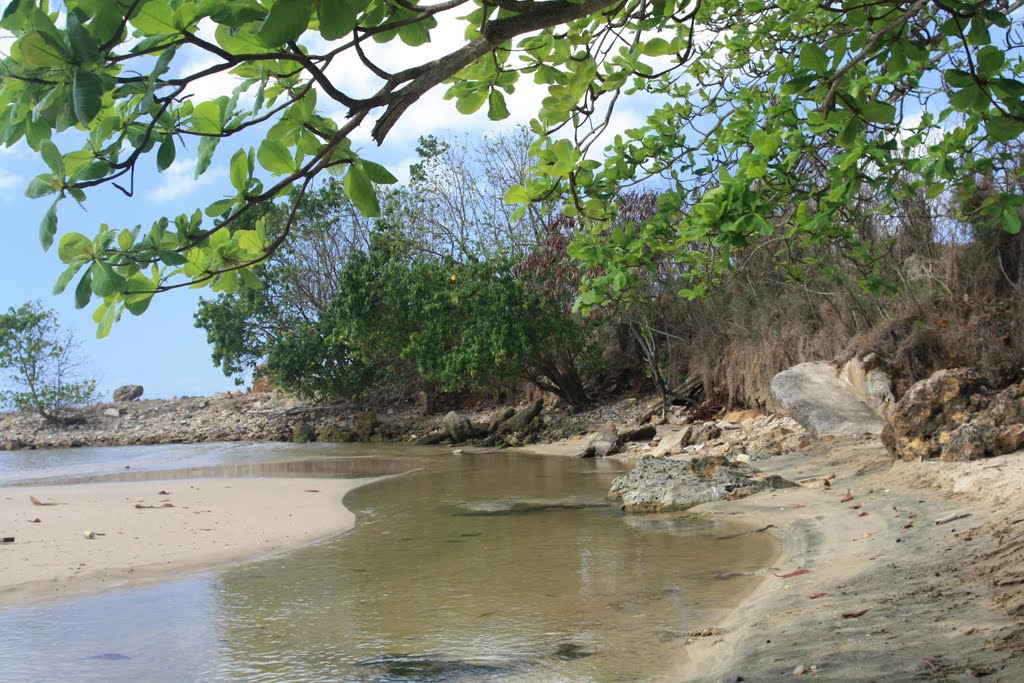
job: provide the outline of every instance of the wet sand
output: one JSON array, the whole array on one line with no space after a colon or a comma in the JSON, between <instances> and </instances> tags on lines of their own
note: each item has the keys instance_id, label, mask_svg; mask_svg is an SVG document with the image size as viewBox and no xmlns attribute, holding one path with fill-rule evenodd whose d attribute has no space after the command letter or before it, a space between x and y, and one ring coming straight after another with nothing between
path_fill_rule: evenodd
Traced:
<instances>
[{"instance_id":1,"label":"wet sand","mask_svg":"<svg viewBox=\"0 0 1024 683\"><path fill-rule=\"evenodd\" d=\"M0 487L0 537L15 537L13 542L0 544L0 607L23 605L180 577L195 572L273 554L332 537L353 527L354 515L341 505L344 494L376 479L274 478L240 478L232 479L187 479L52 486Z\"/></svg>"},{"instance_id":2,"label":"wet sand","mask_svg":"<svg viewBox=\"0 0 1024 683\"><path fill-rule=\"evenodd\" d=\"M757 467L801 482L802 486L738 501L707 504L693 510L756 523L781 541L782 554L753 595L721 623L708 624L710 636L689 639L667 680L679 681L788 680L796 678L835 681L974 681L1024 681L1024 633L1020 616L1024 611L1024 503L1019 495L1024 481L1024 452L972 463L893 463L877 440L813 446L805 451L756 463ZM935 522L957 513L969 515L940 525Z\"/></svg>"}]
</instances>

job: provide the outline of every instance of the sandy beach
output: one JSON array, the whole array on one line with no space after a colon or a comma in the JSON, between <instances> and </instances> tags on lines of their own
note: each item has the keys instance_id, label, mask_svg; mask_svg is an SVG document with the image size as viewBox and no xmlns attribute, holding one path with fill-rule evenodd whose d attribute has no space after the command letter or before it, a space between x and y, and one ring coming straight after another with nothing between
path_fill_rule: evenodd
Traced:
<instances>
[{"instance_id":1,"label":"sandy beach","mask_svg":"<svg viewBox=\"0 0 1024 683\"><path fill-rule=\"evenodd\" d=\"M722 623L709 624L711 636L689 640L667 680L680 681L788 680L801 677L832 681L988 680L1024 681L1024 661L1015 656L1024 635L1018 618L1024 608L1024 565L1018 560L1024 537L1024 503L1019 494L1024 477L1024 452L970 463L894 462L875 440L815 445L804 451L758 463L759 467L800 482L801 486L735 501L706 504L693 510L752 522L781 540L782 554L753 595Z\"/></svg>"},{"instance_id":2,"label":"sandy beach","mask_svg":"<svg viewBox=\"0 0 1024 683\"><path fill-rule=\"evenodd\" d=\"M354 525L354 515L342 506L343 495L373 479L280 478L238 478L230 479L196 479L59 486L0 487L0 535L15 539L0 546L0 607L22 605L180 577L192 572L252 559L305 545L342 533Z\"/></svg>"}]
</instances>

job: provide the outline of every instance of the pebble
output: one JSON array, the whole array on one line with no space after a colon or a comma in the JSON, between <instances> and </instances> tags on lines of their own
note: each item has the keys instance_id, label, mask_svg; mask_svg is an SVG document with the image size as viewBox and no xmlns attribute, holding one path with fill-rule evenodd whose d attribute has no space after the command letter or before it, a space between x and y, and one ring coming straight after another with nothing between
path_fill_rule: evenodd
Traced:
<instances>
[{"instance_id":1,"label":"pebble","mask_svg":"<svg viewBox=\"0 0 1024 683\"><path fill-rule=\"evenodd\" d=\"M808 672L808 668L804 665L799 665L793 669L792 675L797 676L803 676Z\"/></svg>"}]
</instances>

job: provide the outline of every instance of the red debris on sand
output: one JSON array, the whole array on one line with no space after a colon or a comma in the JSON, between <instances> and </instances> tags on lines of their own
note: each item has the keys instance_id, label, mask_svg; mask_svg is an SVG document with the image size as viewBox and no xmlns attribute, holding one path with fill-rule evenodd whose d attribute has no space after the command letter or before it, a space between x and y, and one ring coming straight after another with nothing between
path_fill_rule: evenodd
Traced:
<instances>
[{"instance_id":1,"label":"red debris on sand","mask_svg":"<svg viewBox=\"0 0 1024 683\"><path fill-rule=\"evenodd\" d=\"M792 505L793 510L794 509L800 509L808 507L804 504L796 504Z\"/></svg>"},{"instance_id":2,"label":"red debris on sand","mask_svg":"<svg viewBox=\"0 0 1024 683\"><path fill-rule=\"evenodd\" d=\"M870 514L866 511L861 511L858 516L861 517L863 517L868 515Z\"/></svg>"},{"instance_id":3,"label":"red debris on sand","mask_svg":"<svg viewBox=\"0 0 1024 683\"><path fill-rule=\"evenodd\" d=\"M808 599L817 599L828 595L827 593L823 592L816 592L816 593L809 594Z\"/></svg>"},{"instance_id":4,"label":"red debris on sand","mask_svg":"<svg viewBox=\"0 0 1024 683\"><path fill-rule=\"evenodd\" d=\"M854 499L854 497L849 489L848 489L846 493L840 502L843 503L848 502Z\"/></svg>"},{"instance_id":5,"label":"red debris on sand","mask_svg":"<svg viewBox=\"0 0 1024 683\"><path fill-rule=\"evenodd\" d=\"M801 568L796 570L782 575L774 574L774 576L784 579L793 577L805 574L810 573L808 570Z\"/></svg>"},{"instance_id":6,"label":"red debris on sand","mask_svg":"<svg viewBox=\"0 0 1024 683\"><path fill-rule=\"evenodd\" d=\"M859 610L861 611L843 613L842 616L843 619L850 619L859 617L866 613L869 609Z\"/></svg>"},{"instance_id":7,"label":"red debris on sand","mask_svg":"<svg viewBox=\"0 0 1024 683\"><path fill-rule=\"evenodd\" d=\"M30 523L41 523L42 520L41 519L37 517L37 518L29 520Z\"/></svg>"},{"instance_id":8,"label":"red debris on sand","mask_svg":"<svg viewBox=\"0 0 1024 683\"><path fill-rule=\"evenodd\" d=\"M319 493L319 490L315 489L307 489L303 491L305 492L312 493Z\"/></svg>"}]
</instances>

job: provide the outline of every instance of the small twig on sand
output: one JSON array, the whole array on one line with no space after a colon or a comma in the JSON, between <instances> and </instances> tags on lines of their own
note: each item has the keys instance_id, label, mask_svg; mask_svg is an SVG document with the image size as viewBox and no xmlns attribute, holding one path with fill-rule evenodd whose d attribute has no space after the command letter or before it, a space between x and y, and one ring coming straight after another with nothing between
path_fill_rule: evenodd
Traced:
<instances>
[{"instance_id":1,"label":"small twig on sand","mask_svg":"<svg viewBox=\"0 0 1024 683\"><path fill-rule=\"evenodd\" d=\"M943 517L936 519L935 522L936 525L941 525L964 518L970 516L970 513L965 513L959 512L957 513L952 513Z\"/></svg>"}]
</instances>

